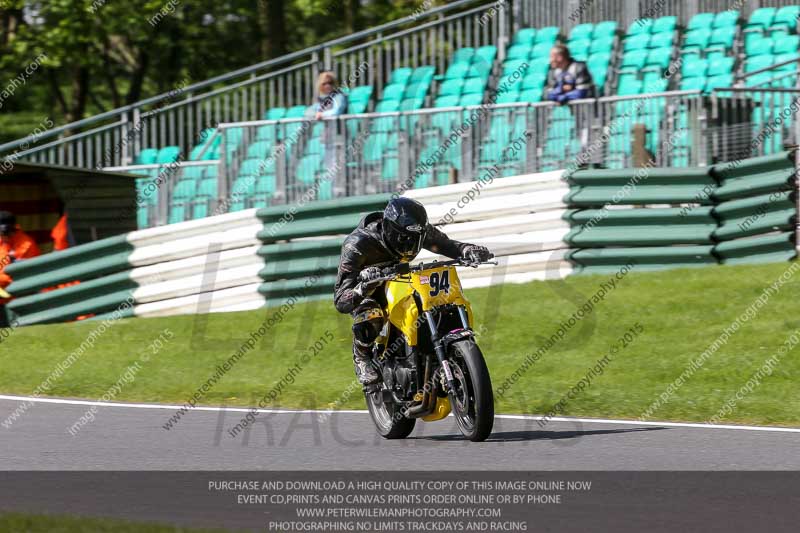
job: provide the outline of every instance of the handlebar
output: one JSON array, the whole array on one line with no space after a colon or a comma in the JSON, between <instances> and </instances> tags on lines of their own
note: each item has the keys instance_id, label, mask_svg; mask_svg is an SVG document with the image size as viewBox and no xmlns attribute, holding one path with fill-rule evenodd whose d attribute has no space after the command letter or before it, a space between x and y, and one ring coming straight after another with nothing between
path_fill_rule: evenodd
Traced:
<instances>
[{"instance_id":1,"label":"handlebar","mask_svg":"<svg viewBox=\"0 0 800 533\"><path fill-rule=\"evenodd\" d=\"M386 281L394 278L399 275L402 275L438 267L447 266L466 266L476 268L483 264L488 264L497 265L498 261L473 262L463 258L458 258L445 261L435 261L428 263L419 263L415 265L408 263L403 263L383 268L381 272L383 274L380 279Z\"/></svg>"}]
</instances>

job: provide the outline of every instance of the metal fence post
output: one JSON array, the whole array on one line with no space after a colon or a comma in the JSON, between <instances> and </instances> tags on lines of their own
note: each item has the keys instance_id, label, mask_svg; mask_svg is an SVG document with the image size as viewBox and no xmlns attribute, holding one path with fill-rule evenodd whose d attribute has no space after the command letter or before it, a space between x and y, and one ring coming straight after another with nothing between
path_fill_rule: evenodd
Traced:
<instances>
[{"instance_id":1,"label":"metal fence post","mask_svg":"<svg viewBox=\"0 0 800 533\"><path fill-rule=\"evenodd\" d=\"M697 124L697 130L694 135L692 148L694 156L698 166L709 166L712 159L710 152L711 143L708 138L709 134L709 111L707 105L701 105L704 101L702 97L694 101L695 106L694 110L689 114L693 119L693 123Z\"/></svg>"},{"instance_id":2,"label":"metal fence post","mask_svg":"<svg viewBox=\"0 0 800 533\"><path fill-rule=\"evenodd\" d=\"M156 213L157 218L156 225L166 225L168 220L170 193L170 185L172 170L167 166L158 166L157 171L156 178L158 206Z\"/></svg>"},{"instance_id":3,"label":"metal fence post","mask_svg":"<svg viewBox=\"0 0 800 533\"><path fill-rule=\"evenodd\" d=\"M689 20L694 16L700 12L699 5L699 0L685 0L685 9L683 15L684 20L680 20L679 23L684 26L688 24Z\"/></svg>"},{"instance_id":4,"label":"metal fence post","mask_svg":"<svg viewBox=\"0 0 800 533\"><path fill-rule=\"evenodd\" d=\"M345 133L344 122L337 118L325 121L326 135L329 130L334 141L333 145L334 155L332 159L333 169L326 167L326 172L336 171L329 177L333 182L332 188L334 197L348 196L348 184L346 178L347 148L347 141ZM328 149L327 145L325 149L327 154Z\"/></svg>"},{"instance_id":5,"label":"metal fence post","mask_svg":"<svg viewBox=\"0 0 800 533\"><path fill-rule=\"evenodd\" d=\"M132 120L134 132L134 140L132 150L134 154L137 154L141 152L141 134L142 130L141 123L141 114L140 109L137 107L132 110ZM135 156L134 157L131 161L135 160Z\"/></svg>"},{"instance_id":6,"label":"metal fence post","mask_svg":"<svg viewBox=\"0 0 800 533\"><path fill-rule=\"evenodd\" d=\"M229 197L229 193L227 184L228 160L226 142L226 130L223 128L219 128L219 133L221 136L219 148L219 155L220 159L219 168L217 179L218 180L217 187L217 201L214 207L216 210L221 202L227 203L232 201ZM229 211L230 205L228 205L225 212Z\"/></svg>"},{"instance_id":7,"label":"metal fence post","mask_svg":"<svg viewBox=\"0 0 800 533\"><path fill-rule=\"evenodd\" d=\"M562 28L567 35L574 26L578 24L580 19L581 4L582 0L567 0L565 7L564 20L564 24ZM576 13L578 13L577 18L572 15Z\"/></svg>"},{"instance_id":8,"label":"metal fence post","mask_svg":"<svg viewBox=\"0 0 800 533\"><path fill-rule=\"evenodd\" d=\"M638 0L624 0L623 28L621 29L626 30L632 23L640 18L639 4Z\"/></svg>"},{"instance_id":9,"label":"metal fence post","mask_svg":"<svg viewBox=\"0 0 800 533\"><path fill-rule=\"evenodd\" d=\"M500 4L500 11L498 25L497 43L498 55L500 61L505 60L505 49L511 34L509 26L509 14L507 8L507 3Z\"/></svg>"},{"instance_id":10,"label":"metal fence post","mask_svg":"<svg viewBox=\"0 0 800 533\"><path fill-rule=\"evenodd\" d=\"M120 128L121 132L121 141L122 146L120 150L120 165L128 165L132 163L130 140L131 140L130 135L128 117L128 113L126 112L121 114L121 121L122 123ZM87 166L92 166L93 161L86 161L90 164ZM91 143L89 145L91 148Z\"/></svg>"},{"instance_id":11,"label":"metal fence post","mask_svg":"<svg viewBox=\"0 0 800 533\"><path fill-rule=\"evenodd\" d=\"M277 146L273 149L273 153L276 154L276 188L275 199L280 203L288 203L288 196L289 198L287 183L287 166L285 153L286 147L286 138L280 140Z\"/></svg>"},{"instance_id":12,"label":"metal fence post","mask_svg":"<svg viewBox=\"0 0 800 533\"><path fill-rule=\"evenodd\" d=\"M800 245L800 180L797 172L800 170L800 147L796 146L794 155L795 159L795 171L794 176L795 180L796 210L795 241L795 246ZM794 124L795 136L795 142L800 142L800 120L795 120Z\"/></svg>"},{"instance_id":13,"label":"metal fence post","mask_svg":"<svg viewBox=\"0 0 800 533\"><path fill-rule=\"evenodd\" d=\"M510 34L516 33L520 28L521 12L521 0L516 0L518 1L511 0L512 5L511 20L511 30Z\"/></svg>"}]
</instances>

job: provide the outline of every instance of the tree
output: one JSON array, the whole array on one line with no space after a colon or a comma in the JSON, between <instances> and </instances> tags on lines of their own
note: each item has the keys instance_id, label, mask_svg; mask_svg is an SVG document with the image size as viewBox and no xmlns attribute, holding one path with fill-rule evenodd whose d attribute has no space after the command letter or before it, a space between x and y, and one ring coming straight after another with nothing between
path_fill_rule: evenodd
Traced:
<instances>
[{"instance_id":1,"label":"tree","mask_svg":"<svg viewBox=\"0 0 800 533\"><path fill-rule=\"evenodd\" d=\"M14 80L37 56L45 57L41 65L0 108L0 140L16 139L26 123L37 124L46 115L58 125L171 90L178 85L199 81L258 62L273 58L412 13L420 5L433 5L429 0L128 0L5 0L0 11L0 80ZM7 130L5 124L13 124L17 129Z\"/></svg>"}]
</instances>

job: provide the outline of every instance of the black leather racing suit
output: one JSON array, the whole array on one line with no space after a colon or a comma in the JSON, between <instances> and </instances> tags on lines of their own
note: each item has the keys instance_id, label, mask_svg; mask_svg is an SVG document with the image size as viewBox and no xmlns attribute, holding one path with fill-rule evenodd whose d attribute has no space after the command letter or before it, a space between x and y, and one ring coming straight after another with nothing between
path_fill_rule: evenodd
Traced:
<instances>
[{"instance_id":1,"label":"black leather racing suit","mask_svg":"<svg viewBox=\"0 0 800 533\"><path fill-rule=\"evenodd\" d=\"M373 292L373 297L362 298L352 290L359 284L359 274L364 268L377 265L386 266L398 263L399 259L385 244L382 237L383 212L374 212L364 217L357 228L344 240L334 292L334 303L337 310L342 313L351 313L353 317L354 350L367 355L380 330L381 320L377 317L382 310L385 297L380 287ZM460 257L464 248L472 245L450 239L442 232L428 223L423 248L436 253L452 258Z\"/></svg>"}]
</instances>

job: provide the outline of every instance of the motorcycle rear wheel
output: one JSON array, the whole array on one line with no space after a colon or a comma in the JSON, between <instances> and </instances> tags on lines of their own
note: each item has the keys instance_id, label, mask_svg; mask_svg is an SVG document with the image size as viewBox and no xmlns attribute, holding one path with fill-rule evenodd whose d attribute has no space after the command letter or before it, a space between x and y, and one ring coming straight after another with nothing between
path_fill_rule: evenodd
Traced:
<instances>
[{"instance_id":1,"label":"motorcycle rear wheel","mask_svg":"<svg viewBox=\"0 0 800 533\"><path fill-rule=\"evenodd\" d=\"M370 415L378 433L385 439L402 439L408 437L415 427L416 419L409 419L402 415L397 404L383 402L381 396L380 392L365 392L365 398Z\"/></svg>"},{"instance_id":2,"label":"motorcycle rear wheel","mask_svg":"<svg viewBox=\"0 0 800 533\"><path fill-rule=\"evenodd\" d=\"M450 393L450 399L454 417L462 434L471 441L478 442L486 440L492 431L494 419L494 401L490 376L480 349L473 340L461 340L450 345L448 356L456 383L457 390Z\"/></svg>"}]
</instances>

